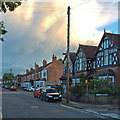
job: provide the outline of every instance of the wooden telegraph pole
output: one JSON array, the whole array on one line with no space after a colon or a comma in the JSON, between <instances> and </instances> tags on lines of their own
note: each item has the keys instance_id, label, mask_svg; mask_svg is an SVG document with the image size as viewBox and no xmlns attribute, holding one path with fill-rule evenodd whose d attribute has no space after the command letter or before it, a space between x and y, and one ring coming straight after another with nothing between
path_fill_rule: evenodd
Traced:
<instances>
[{"instance_id":1,"label":"wooden telegraph pole","mask_svg":"<svg viewBox=\"0 0 120 120\"><path fill-rule=\"evenodd\" d=\"M69 71L70 73L69 66L69 60L70 56L69 58L70 52L69 54L70 42L70 6L68 6L68 12L67 10L68 20L68 25L67 38L67 92L66 90L67 97L66 102L69 103Z\"/></svg>"}]
</instances>

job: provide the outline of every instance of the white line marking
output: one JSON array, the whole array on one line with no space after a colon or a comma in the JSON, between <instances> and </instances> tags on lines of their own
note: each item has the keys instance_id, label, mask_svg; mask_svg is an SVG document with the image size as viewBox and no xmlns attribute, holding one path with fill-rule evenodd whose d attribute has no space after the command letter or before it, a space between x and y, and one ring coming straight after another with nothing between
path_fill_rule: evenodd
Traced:
<instances>
[{"instance_id":1,"label":"white line marking","mask_svg":"<svg viewBox=\"0 0 120 120\"><path fill-rule=\"evenodd\" d=\"M1 120L2 120L2 111L1 113Z\"/></svg>"},{"instance_id":2,"label":"white line marking","mask_svg":"<svg viewBox=\"0 0 120 120\"><path fill-rule=\"evenodd\" d=\"M64 105L62 105L60 106L66 107L66 108L75 110L79 112L82 112L86 114L90 114L91 113L88 109L88 111L75 108ZM99 113L95 112L93 113L98 115L94 115L101 118L107 118L105 117L100 115Z\"/></svg>"}]
</instances>

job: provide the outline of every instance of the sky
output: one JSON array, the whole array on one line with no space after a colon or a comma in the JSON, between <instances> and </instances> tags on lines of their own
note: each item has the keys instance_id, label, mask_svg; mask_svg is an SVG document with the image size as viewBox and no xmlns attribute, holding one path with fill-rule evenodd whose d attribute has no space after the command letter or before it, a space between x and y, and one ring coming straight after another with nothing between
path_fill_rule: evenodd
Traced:
<instances>
[{"instance_id":1,"label":"sky","mask_svg":"<svg viewBox=\"0 0 120 120\"><path fill-rule=\"evenodd\" d=\"M22 2L22 5L17 8L12 12L2 13L1 20L4 21L6 29L7 29L8 33L3 36L5 40L4 43L0 42L0 59L0 72L0 76L7 72L10 72L11 68L15 74L24 74L26 70L34 66L35 61L40 67L44 58L47 62L51 62L53 54L57 56L57 58L64 58L63 53L67 52L66 51L67 41L67 9L69 5L71 7L70 12L70 52L76 52L79 44L92 45L97 46L101 39L104 32L105 27L106 32L110 32L118 34L118 0L113 1L111 0L107 0L107 2L104 0L77 0L79 1L71 0L55 0L51 2L51 0L44 0L44 2L41 0L29 0L32 2Z\"/></svg>"}]
</instances>

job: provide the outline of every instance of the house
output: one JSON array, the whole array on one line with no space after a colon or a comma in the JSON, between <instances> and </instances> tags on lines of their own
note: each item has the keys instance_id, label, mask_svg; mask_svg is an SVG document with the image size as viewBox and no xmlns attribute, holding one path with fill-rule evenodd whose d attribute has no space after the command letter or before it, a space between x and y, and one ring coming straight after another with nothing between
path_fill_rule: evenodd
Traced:
<instances>
[{"instance_id":1,"label":"house","mask_svg":"<svg viewBox=\"0 0 120 120\"><path fill-rule=\"evenodd\" d=\"M59 79L61 80L61 86L63 87L64 91L65 94L66 92L67 78L67 54L64 58L63 63L62 61L63 65L63 73ZM74 68L75 64L75 59L76 53L74 52L70 52L69 66L70 72L70 77L69 75L70 82L70 86L72 83L72 79L75 73L75 66Z\"/></svg>"},{"instance_id":2,"label":"house","mask_svg":"<svg viewBox=\"0 0 120 120\"><path fill-rule=\"evenodd\" d=\"M41 79L46 81L46 86L51 86L60 85L61 83L60 84L60 79L59 79L61 76L63 72L63 68L62 59L58 59L57 61L57 57L53 55L52 60L53 61L47 64L47 61L46 64L42 70L41 71ZM43 63L44 65L44 62Z\"/></svg>"},{"instance_id":3,"label":"house","mask_svg":"<svg viewBox=\"0 0 120 120\"><path fill-rule=\"evenodd\" d=\"M82 45L80 44L76 53L76 56L70 56L73 58L70 58L70 69L70 81L72 81L71 85L75 86L75 79L76 77L76 82L79 83L81 82L80 78L83 77L89 80L90 80L96 76L98 76L99 79L109 79L109 82L113 82L112 83L120 86L120 35L118 34L108 33L104 31L104 33L102 37L98 46ZM67 81L66 70L66 55L63 61L63 74L60 79L62 84L66 85ZM71 70L71 63L72 63L73 67ZM74 59L73 63L71 61L71 59ZM76 71L76 72L73 71L77 70Z\"/></svg>"},{"instance_id":4,"label":"house","mask_svg":"<svg viewBox=\"0 0 120 120\"><path fill-rule=\"evenodd\" d=\"M95 54L95 59L94 63L95 65L95 69L91 75L90 76L92 77L96 75L98 75L101 80L101 78L105 79L109 79L109 81L120 86L120 34L118 34L108 33L104 31L104 33L98 46L97 50Z\"/></svg>"},{"instance_id":5,"label":"house","mask_svg":"<svg viewBox=\"0 0 120 120\"><path fill-rule=\"evenodd\" d=\"M76 67L75 65L76 69L76 82L79 83L81 82L80 77L88 78L86 77L93 71L94 67L93 61L95 60L95 53L97 49L97 46L86 45L82 45L80 43L76 54L76 59L75 63L76 61ZM75 76L74 76L72 81L72 85L75 85Z\"/></svg>"},{"instance_id":6,"label":"house","mask_svg":"<svg viewBox=\"0 0 120 120\"><path fill-rule=\"evenodd\" d=\"M52 62L47 63L47 61L45 60L43 60L43 65L39 67L40 66L36 64L35 67L35 69L31 68L30 67L30 72L27 68L26 72L27 73L23 75L21 79L22 83L22 86L31 86L32 84L31 85L31 80L33 80L33 85L37 87L52 86L56 85L60 85L60 81L59 79L63 72L63 68L62 59L58 59L57 61L57 57L53 55L52 60Z\"/></svg>"}]
</instances>

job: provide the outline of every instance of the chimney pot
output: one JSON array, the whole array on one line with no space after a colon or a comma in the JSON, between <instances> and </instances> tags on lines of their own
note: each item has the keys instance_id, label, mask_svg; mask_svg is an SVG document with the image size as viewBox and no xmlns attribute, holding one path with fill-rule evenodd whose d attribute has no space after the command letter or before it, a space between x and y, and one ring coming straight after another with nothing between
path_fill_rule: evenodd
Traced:
<instances>
[{"instance_id":1,"label":"chimney pot","mask_svg":"<svg viewBox=\"0 0 120 120\"><path fill-rule=\"evenodd\" d=\"M47 61L45 60L43 60L43 65L44 67L47 63Z\"/></svg>"}]
</instances>

